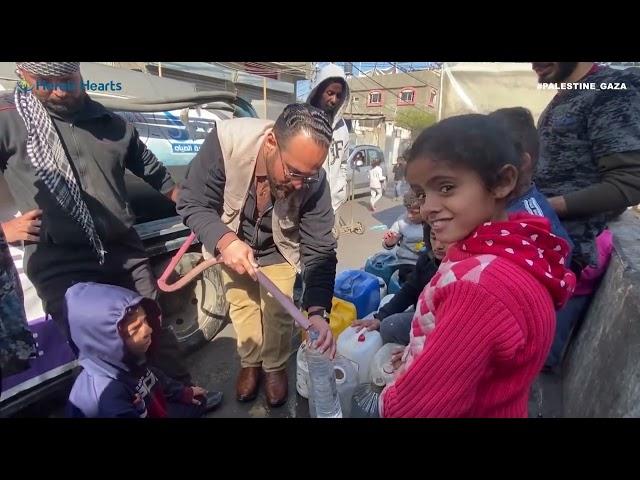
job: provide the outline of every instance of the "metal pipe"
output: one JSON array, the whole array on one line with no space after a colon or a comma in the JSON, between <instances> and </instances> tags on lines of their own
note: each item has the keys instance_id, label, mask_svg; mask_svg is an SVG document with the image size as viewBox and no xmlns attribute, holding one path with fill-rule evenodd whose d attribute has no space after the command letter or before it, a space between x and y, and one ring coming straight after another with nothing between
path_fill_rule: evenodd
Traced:
<instances>
[{"instance_id":1,"label":"metal pipe","mask_svg":"<svg viewBox=\"0 0 640 480\"><path fill-rule=\"evenodd\" d=\"M199 264L173 284L166 283L168 278L190 246L195 238L195 234L191 233L184 243L175 255L157 282L161 291L170 293L181 289L193 280L206 269L222 262L221 257L211 258ZM306 330L310 327L310 322L287 296L267 277L261 272L257 270L257 280L283 307L292 317L299 326Z\"/></svg>"}]
</instances>

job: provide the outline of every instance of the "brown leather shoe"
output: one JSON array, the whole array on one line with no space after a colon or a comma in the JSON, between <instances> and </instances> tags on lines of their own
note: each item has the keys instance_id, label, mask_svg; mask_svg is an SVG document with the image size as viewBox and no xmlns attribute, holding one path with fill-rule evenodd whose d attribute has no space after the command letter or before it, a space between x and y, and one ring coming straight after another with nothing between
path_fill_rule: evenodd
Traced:
<instances>
[{"instance_id":1,"label":"brown leather shoe","mask_svg":"<svg viewBox=\"0 0 640 480\"><path fill-rule=\"evenodd\" d=\"M268 402L271 407L277 407L282 405L286 402L288 393L288 380L286 370L280 370L282 371L270 372L265 372L265 391Z\"/></svg>"},{"instance_id":2,"label":"brown leather shoe","mask_svg":"<svg viewBox=\"0 0 640 480\"><path fill-rule=\"evenodd\" d=\"M241 369L237 379L236 388L236 396L238 401L243 402L247 402L255 399L257 395L261 369L260 367L245 367Z\"/></svg>"}]
</instances>

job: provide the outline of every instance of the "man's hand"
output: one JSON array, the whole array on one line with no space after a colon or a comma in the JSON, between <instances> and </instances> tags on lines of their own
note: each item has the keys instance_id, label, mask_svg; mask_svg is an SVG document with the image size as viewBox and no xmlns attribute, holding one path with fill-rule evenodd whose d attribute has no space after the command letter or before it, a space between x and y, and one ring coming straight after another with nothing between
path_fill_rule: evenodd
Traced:
<instances>
[{"instance_id":1,"label":"man's hand","mask_svg":"<svg viewBox=\"0 0 640 480\"><path fill-rule=\"evenodd\" d=\"M378 330L380 329L381 321L377 319L373 318L373 319L360 320L356 320L352 322L351 327L360 329L365 328L369 331Z\"/></svg>"},{"instance_id":2,"label":"man's hand","mask_svg":"<svg viewBox=\"0 0 640 480\"><path fill-rule=\"evenodd\" d=\"M383 241L386 246L390 248L396 245L400 239L401 235L397 233L390 230L383 235Z\"/></svg>"},{"instance_id":3,"label":"man's hand","mask_svg":"<svg viewBox=\"0 0 640 480\"><path fill-rule=\"evenodd\" d=\"M180 191L180 187L177 183L172 190L168 192L165 196L171 200L172 202L177 203Z\"/></svg>"},{"instance_id":4,"label":"man's hand","mask_svg":"<svg viewBox=\"0 0 640 480\"><path fill-rule=\"evenodd\" d=\"M254 257L253 250L251 247L244 242L238 239L230 243L221 253L224 264L239 274L243 274L247 273L255 280L257 280L257 274L258 265Z\"/></svg>"},{"instance_id":5,"label":"man's hand","mask_svg":"<svg viewBox=\"0 0 640 480\"><path fill-rule=\"evenodd\" d=\"M42 210L36 209L30 211L19 217L6 222L2 223L2 228L5 234L8 243L14 243L20 241L39 242L40 238L40 233Z\"/></svg>"},{"instance_id":6,"label":"man's hand","mask_svg":"<svg viewBox=\"0 0 640 480\"><path fill-rule=\"evenodd\" d=\"M313 313L309 313L309 320L311 324L310 328L318 332L319 336L315 342L313 342L313 347L322 353L327 353L327 354L331 360L335 357L336 349L336 342L330 329L328 322L320 315L313 315Z\"/></svg>"},{"instance_id":7,"label":"man's hand","mask_svg":"<svg viewBox=\"0 0 640 480\"><path fill-rule=\"evenodd\" d=\"M558 216L559 218L563 218L567 216L567 207L566 202L563 196L555 196L557 197L552 197L548 199L550 204Z\"/></svg>"}]
</instances>

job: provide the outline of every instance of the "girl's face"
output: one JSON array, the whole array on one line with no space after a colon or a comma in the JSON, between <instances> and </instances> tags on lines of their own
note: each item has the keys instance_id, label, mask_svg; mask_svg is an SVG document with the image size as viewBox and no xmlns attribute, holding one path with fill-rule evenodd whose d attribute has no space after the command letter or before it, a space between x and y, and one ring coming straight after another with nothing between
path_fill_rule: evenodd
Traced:
<instances>
[{"instance_id":1,"label":"girl's face","mask_svg":"<svg viewBox=\"0 0 640 480\"><path fill-rule=\"evenodd\" d=\"M503 221L507 219L505 208L506 198L515 187L517 179L517 170L511 165L503 166L500 183L490 190L478 174L473 170L463 166L454 166L447 162L435 161L428 157L423 157L415 160L408 165L406 175L407 180L416 193L424 199L421 210L423 220L429 223L433 232L440 242L450 244L465 238L481 224L488 221Z\"/></svg>"}]
</instances>

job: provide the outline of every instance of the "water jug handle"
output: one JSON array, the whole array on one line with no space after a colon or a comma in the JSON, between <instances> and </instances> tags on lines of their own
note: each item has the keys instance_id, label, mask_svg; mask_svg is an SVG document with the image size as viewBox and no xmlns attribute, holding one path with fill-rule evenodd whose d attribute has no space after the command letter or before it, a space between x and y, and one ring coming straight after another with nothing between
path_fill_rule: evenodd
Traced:
<instances>
[{"instance_id":1,"label":"water jug handle","mask_svg":"<svg viewBox=\"0 0 640 480\"><path fill-rule=\"evenodd\" d=\"M355 279L357 278L353 277L351 278L350 278L348 283L345 285L347 289L351 289L352 288L354 283L357 280Z\"/></svg>"},{"instance_id":2,"label":"water jug handle","mask_svg":"<svg viewBox=\"0 0 640 480\"><path fill-rule=\"evenodd\" d=\"M361 329L356 331L354 336L357 340L360 336L361 335L366 334L367 330L367 327L362 327Z\"/></svg>"}]
</instances>

